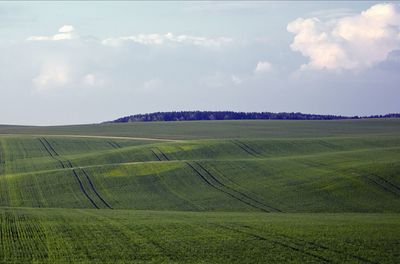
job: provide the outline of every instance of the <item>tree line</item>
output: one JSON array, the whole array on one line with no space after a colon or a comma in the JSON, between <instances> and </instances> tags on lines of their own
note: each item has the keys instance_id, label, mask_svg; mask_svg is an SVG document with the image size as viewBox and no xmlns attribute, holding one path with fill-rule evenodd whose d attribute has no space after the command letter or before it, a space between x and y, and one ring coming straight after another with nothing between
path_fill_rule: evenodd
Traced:
<instances>
[{"instance_id":1,"label":"tree line","mask_svg":"<svg viewBox=\"0 0 400 264\"><path fill-rule=\"evenodd\" d=\"M399 118L400 114L396 113L383 115L361 116L353 116L331 115L307 114L296 112L283 112L279 113L267 112L245 112L223 111L174 111L170 112L160 112L141 114L132 115L119 118L109 122L113 123L136 122L165 121L185 121L208 120L329 120L352 119L377 118Z\"/></svg>"}]
</instances>

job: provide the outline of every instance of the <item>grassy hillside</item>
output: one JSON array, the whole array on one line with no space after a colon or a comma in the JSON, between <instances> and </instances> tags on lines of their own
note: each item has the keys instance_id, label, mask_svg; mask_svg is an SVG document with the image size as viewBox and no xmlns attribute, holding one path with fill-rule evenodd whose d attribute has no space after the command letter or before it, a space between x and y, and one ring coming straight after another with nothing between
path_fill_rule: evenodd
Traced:
<instances>
[{"instance_id":1,"label":"grassy hillside","mask_svg":"<svg viewBox=\"0 0 400 264\"><path fill-rule=\"evenodd\" d=\"M236 121L196 121L174 122L141 122L109 124L78 125L72 126L39 127L25 126L0 126L0 134L53 134L112 136L139 137L154 138L187 139L235 138L308 138L334 136L387 135L399 135L400 131L400 119L392 118L394 119L368 119L358 120L302 121L291 120L286 121L282 120L258 120Z\"/></svg>"},{"instance_id":2,"label":"grassy hillside","mask_svg":"<svg viewBox=\"0 0 400 264\"><path fill-rule=\"evenodd\" d=\"M199 213L111 210L16 209L5 208L0 210L0 237L1 241L0 262L37 263L222 263L380 263L397 263L400 259L397 251L400 232L399 219L397 215L357 214L286 214L240 213Z\"/></svg>"},{"instance_id":3,"label":"grassy hillside","mask_svg":"<svg viewBox=\"0 0 400 264\"><path fill-rule=\"evenodd\" d=\"M0 181L0 206L29 207L100 208L201 211L255 211L278 212L400 212L400 137L389 136L381 137L294 139L222 140L202 140L179 142L164 142L129 140L54 137L2 136L0 142L2 167Z\"/></svg>"},{"instance_id":4,"label":"grassy hillside","mask_svg":"<svg viewBox=\"0 0 400 264\"><path fill-rule=\"evenodd\" d=\"M13 130L13 135L0 135L0 263L19 262L45 263L64 262L86 263L90 262L135 263L147 262L212 263L286 262L299 263L311 262L360 263L398 263L399 257L395 250L400 227L400 121L393 119L388 120L316 121L243 121L162 123L142 123L63 127L32 128L0 127L2 133ZM144 136L143 140L130 138Z\"/></svg>"}]
</instances>

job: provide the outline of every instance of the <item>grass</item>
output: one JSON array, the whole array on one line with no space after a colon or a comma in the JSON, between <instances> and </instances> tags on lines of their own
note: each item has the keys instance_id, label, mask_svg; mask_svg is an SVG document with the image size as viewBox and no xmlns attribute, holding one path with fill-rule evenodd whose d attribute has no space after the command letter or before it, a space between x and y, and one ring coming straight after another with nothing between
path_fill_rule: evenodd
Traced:
<instances>
[{"instance_id":1,"label":"grass","mask_svg":"<svg viewBox=\"0 0 400 264\"><path fill-rule=\"evenodd\" d=\"M0 253L0 261L25 263L29 262L52 263L56 262L91 263L200 263L322 263L326 262L343 263L397 263L400 259L397 251L400 232L399 216L390 214L271 214L255 213L215 213L171 212L118 210L34 209L18 209L2 208L0 212L0 218L2 249Z\"/></svg>"},{"instance_id":2,"label":"grass","mask_svg":"<svg viewBox=\"0 0 400 264\"><path fill-rule=\"evenodd\" d=\"M43 127L21 126L0 126L0 134L18 134L83 135L112 136L180 139L201 139L224 138L306 138L333 136L388 135L398 135L400 132L400 119L364 119L362 120L340 120L320 121L316 120L312 121L286 120L267 120L201 121L167 122L141 122L125 123L103 124Z\"/></svg>"},{"instance_id":3,"label":"grass","mask_svg":"<svg viewBox=\"0 0 400 264\"><path fill-rule=\"evenodd\" d=\"M319 263L324 262L345 263L398 263L400 258L396 251L400 229L400 122L396 119L384 120L298 121L245 121L112 124L63 127L28 127L0 126L0 132L14 134L0 136L0 263L66 263L227 263ZM145 140L118 137L130 137L146 136ZM179 141L166 141L157 139L180 139ZM79 133L83 136L65 136Z\"/></svg>"}]
</instances>

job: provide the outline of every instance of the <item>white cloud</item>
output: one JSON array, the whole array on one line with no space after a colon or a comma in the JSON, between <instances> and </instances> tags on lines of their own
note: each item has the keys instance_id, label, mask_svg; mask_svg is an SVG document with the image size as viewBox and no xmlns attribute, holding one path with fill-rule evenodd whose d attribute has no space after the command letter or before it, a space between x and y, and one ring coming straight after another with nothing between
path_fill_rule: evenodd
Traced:
<instances>
[{"instance_id":1,"label":"white cloud","mask_svg":"<svg viewBox=\"0 0 400 264\"><path fill-rule=\"evenodd\" d=\"M90 74L85 75L83 79L83 83L87 86L92 87L100 86L104 84L104 82L101 78L100 80L96 75L90 73Z\"/></svg>"},{"instance_id":2,"label":"white cloud","mask_svg":"<svg viewBox=\"0 0 400 264\"><path fill-rule=\"evenodd\" d=\"M256 73L266 73L271 71L272 69L272 64L267 61L261 61L259 62L258 62L254 71Z\"/></svg>"},{"instance_id":3,"label":"white cloud","mask_svg":"<svg viewBox=\"0 0 400 264\"><path fill-rule=\"evenodd\" d=\"M235 75L231 75L231 79L234 84L236 85L240 85L243 81L242 79Z\"/></svg>"},{"instance_id":4,"label":"white cloud","mask_svg":"<svg viewBox=\"0 0 400 264\"><path fill-rule=\"evenodd\" d=\"M215 48L219 48L232 42L232 39L227 37L211 38L202 37L186 35L175 35L171 33L167 33L165 34L140 34L131 36L114 38L108 38L103 40L102 43L105 45L114 46L118 46L124 43L128 42L132 42L144 45L154 45L173 44L171 43L180 44L188 44L196 46L210 47Z\"/></svg>"},{"instance_id":5,"label":"white cloud","mask_svg":"<svg viewBox=\"0 0 400 264\"><path fill-rule=\"evenodd\" d=\"M61 27L55 35L51 36L32 36L28 38L27 39L27 40L34 41L53 40L55 41L62 40L68 40L72 39L77 38L77 36L75 32L74 27L70 25L65 25Z\"/></svg>"},{"instance_id":6,"label":"white cloud","mask_svg":"<svg viewBox=\"0 0 400 264\"><path fill-rule=\"evenodd\" d=\"M299 18L288 24L287 29L290 32L295 34L294 40L290 47L294 51L299 51L304 56L309 58L308 64L302 65L302 69L326 69L330 70L347 69L363 69L385 60L390 52L400 48L400 10L398 5L394 4L377 4L357 15L347 16L334 20L326 21L322 21L317 18L309 18L307 19Z\"/></svg>"},{"instance_id":7,"label":"white cloud","mask_svg":"<svg viewBox=\"0 0 400 264\"><path fill-rule=\"evenodd\" d=\"M60 33L69 33L74 31L74 27L70 25L66 25L62 26L59 30Z\"/></svg>"},{"instance_id":8,"label":"white cloud","mask_svg":"<svg viewBox=\"0 0 400 264\"><path fill-rule=\"evenodd\" d=\"M222 37L212 38L196 36L186 35L175 35L171 32L164 34L137 34L137 35L108 38L99 41L103 44L103 45L117 47L127 43L131 42L143 45L153 46L157 46L169 44L185 44L189 45L206 47L211 48L220 48L223 46L227 45L233 41L233 39L226 37ZM27 38L27 40L32 41L38 41L51 40L55 41L76 39L80 36L76 32L73 26L69 25L64 25L59 29L57 33L51 36L45 36L37 35Z\"/></svg>"},{"instance_id":9,"label":"white cloud","mask_svg":"<svg viewBox=\"0 0 400 264\"><path fill-rule=\"evenodd\" d=\"M69 82L69 71L66 65L60 64L49 63L44 65L41 70L38 76L35 77L32 81L34 85L38 91L45 91L64 86Z\"/></svg>"}]
</instances>

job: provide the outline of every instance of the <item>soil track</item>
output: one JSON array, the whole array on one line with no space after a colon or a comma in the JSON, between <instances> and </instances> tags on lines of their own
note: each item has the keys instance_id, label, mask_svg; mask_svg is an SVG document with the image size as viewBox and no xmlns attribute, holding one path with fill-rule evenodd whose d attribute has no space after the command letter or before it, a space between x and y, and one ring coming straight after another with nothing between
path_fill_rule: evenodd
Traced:
<instances>
[{"instance_id":1,"label":"soil track","mask_svg":"<svg viewBox=\"0 0 400 264\"><path fill-rule=\"evenodd\" d=\"M107 203L98 192L95 187L88 174L85 170L81 168L81 170L85 176L91 187L91 188L96 195L102 202L104 205L110 209L113 209L108 202Z\"/></svg>"},{"instance_id":2,"label":"soil track","mask_svg":"<svg viewBox=\"0 0 400 264\"><path fill-rule=\"evenodd\" d=\"M298 252L312 257L319 260L325 263L333 263L333 261L322 256L313 253L308 251L303 248L296 246L291 245L281 241L272 239L271 238L267 238L257 234L254 234L250 232L239 229L224 225L216 224L218 227L246 235L254 238L258 240L270 242L277 245L293 250Z\"/></svg>"},{"instance_id":3,"label":"soil track","mask_svg":"<svg viewBox=\"0 0 400 264\"><path fill-rule=\"evenodd\" d=\"M215 185L217 184L214 184L197 169L191 164L188 162L186 162L187 165L196 172L196 174L200 176L203 181L207 183L206 184L219 191L224 193L229 196L249 206L254 208L268 213L272 211L266 210L266 209L259 206L253 204L230 192L226 190L223 189L225 188Z\"/></svg>"},{"instance_id":4,"label":"soil track","mask_svg":"<svg viewBox=\"0 0 400 264\"><path fill-rule=\"evenodd\" d=\"M121 148L121 146L117 143L113 141L107 141L107 143L111 146L116 149Z\"/></svg>"},{"instance_id":5,"label":"soil track","mask_svg":"<svg viewBox=\"0 0 400 264\"><path fill-rule=\"evenodd\" d=\"M46 143L51 150L55 155L55 156L59 156L59 155L48 141L47 139L43 137L44 138L42 138L45 143L46 141Z\"/></svg>"},{"instance_id":6,"label":"soil track","mask_svg":"<svg viewBox=\"0 0 400 264\"><path fill-rule=\"evenodd\" d=\"M42 139L38 138L38 139L49 155L60 164L62 168L65 168L65 166L63 162L56 156L58 156L57 151L56 153L53 149L54 153L51 151L52 147L47 145L48 143L48 142L43 140L44 138Z\"/></svg>"},{"instance_id":7,"label":"soil track","mask_svg":"<svg viewBox=\"0 0 400 264\"><path fill-rule=\"evenodd\" d=\"M383 178L376 175L370 175L364 177L371 182L376 186L386 191L387 192L392 194L398 197L400 197L400 188L392 183L388 181Z\"/></svg>"},{"instance_id":8,"label":"soil track","mask_svg":"<svg viewBox=\"0 0 400 264\"><path fill-rule=\"evenodd\" d=\"M245 152L250 155L254 157L257 157L258 155L257 153L246 147L244 146L246 145L241 145L243 144L239 141L232 141L233 143L234 144L244 151Z\"/></svg>"},{"instance_id":9,"label":"soil track","mask_svg":"<svg viewBox=\"0 0 400 264\"><path fill-rule=\"evenodd\" d=\"M79 176L75 170L74 168L72 171L80 186L80 188L83 193L91 203L96 209L100 209L99 208L92 198L89 195L84 187L82 182Z\"/></svg>"},{"instance_id":10,"label":"soil track","mask_svg":"<svg viewBox=\"0 0 400 264\"><path fill-rule=\"evenodd\" d=\"M351 258L353 258L365 263L375 264L379 264L378 263L365 258L360 256L351 254L338 250L329 248L329 247L313 242L302 239L290 237L286 235L279 234L278 236L284 239L287 239L293 243L299 246L305 246L314 247L318 248L322 250L329 251L343 257L343 256L347 256ZM252 228L248 227L246 227L250 229Z\"/></svg>"},{"instance_id":11,"label":"soil track","mask_svg":"<svg viewBox=\"0 0 400 264\"><path fill-rule=\"evenodd\" d=\"M220 181L217 177L212 174L203 166L198 162L194 162L204 171L215 181L220 185L227 189L231 190L231 191L236 193L260 205L276 212L282 212L282 211L276 208L270 206L253 198L246 194L231 187L226 185Z\"/></svg>"},{"instance_id":12,"label":"soil track","mask_svg":"<svg viewBox=\"0 0 400 264\"><path fill-rule=\"evenodd\" d=\"M154 155L157 159L158 161L162 161L158 155L156 154L154 150L150 150Z\"/></svg>"},{"instance_id":13,"label":"soil track","mask_svg":"<svg viewBox=\"0 0 400 264\"><path fill-rule=\"evenodd\" d=\"M159 148L156 148L160 153L165 160L168 161L169 161L169 159L166 155L166 154L162 152Z\"/></svg>"},{"instance_id":14,"label":"soil track","mask_svg":"<svg viewBox=\"0 0 400 264\"><path fill-rule=\"evenodd\" d=\"M261 153L256 150L252 147L251 147L247 144L243 142L238 140L237 142L249 150L257 155L262 155Z\"/></svg>"}]
</instances>

